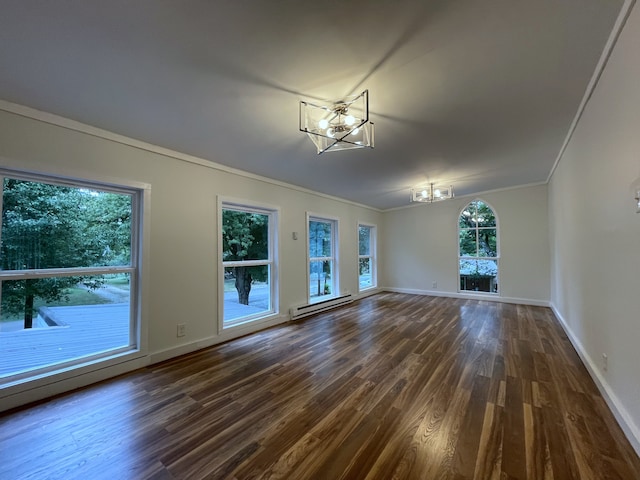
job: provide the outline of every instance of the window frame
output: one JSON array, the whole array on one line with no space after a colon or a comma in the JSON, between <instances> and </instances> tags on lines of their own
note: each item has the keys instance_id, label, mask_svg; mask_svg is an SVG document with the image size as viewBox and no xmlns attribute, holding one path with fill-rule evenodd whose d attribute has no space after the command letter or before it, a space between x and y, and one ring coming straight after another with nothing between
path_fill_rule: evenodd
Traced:
<instances>
[{"instance_id":1,"label":"window frame","mask_svg":"<svg viewBox=\"0 0 640 480\"><path fill-rule=\"evenodd\" d=\"M218 270L218 318L217 333L227 332L234 328L241 327L279 315L279 303L278 294L279 290L278 245L280 211L279 207L232 197L218 196ZM269 309L249 315L235 318L225 322L224 291L225 269L237 266L251 267L264 265L269 266ZM260 214L268 216L268 258L264 260L245 260L223 261L223 240L222 236L223 218L223 210L231 210L240 212Z\"/></svg>"},{"instance_id":2,"label":"window frame","mask_svg":"<svg viewBox=\"0 0 640 480\"><path fill-rule=\"evenodd\" d=\"M473 294L499 296L501 295L500 276L500 234L499 219L495 209L491 204L481 198L477 198L468 202L460 209L456 218L457 246L458 253L456 270L457 272L457 285L458 293L465 294ZM472 260L488 260L495 261L497 271L495 277L498 281L497 286L497 291L485 291L465 290L460 287L460 261L465 259ZM471 205L480 202L487 206L492 211L495 221L495 226L480 227L476 224L475 228L460 228L460 218L465 210ZM479 249L479 236L481 230L495 230L496 244L496 255L492 257L478 255ZM460 234L462 230L469 231L475 231L476 256L465 255L461 255L460 246Z\"/></svg>"},{"instance_id":3,"label":"window frame","mask_svg":"<svg viewBox=\"0 0 640 480\"><path fill-rule=\"evenodd\" d=\"M357 264L358 292L365 292L377 288L377 225L364 222L358 222L357 227L357 251L358 255ZM370 259L371 279L371 285L364 288L360 288L360 261L363 259ZM360 255L360 229L361 227L370 229L369 238L369 255Z\"/></svg>"},{"instance_id":4,"label":"window frame","mask_svg":"<svg viewBox=\"0 0 640 480\"><path fill-rule=\"evenodd\" d=\"M65 378L84 374L96 369L107 368L117 363L138 358L146 354L146 326L142 320L142 265L148 241L143 241L145 210L148 204L150 185L141 183L121 181L117 183L107 182L35 172L28 172L0 167L0 213L3 209L5 178L22 181L79 189L86 189L115 194L127 195L131 196L130 256L129 265L84 267L62 267L16 270L0 270L0 287L2 282L9 281L63 277L81 275L107 275L124 273L129 275L129 345L105 350L36 368L29 369L0 379L0 390L6 390L10 395L12 391L21 391L25 388L38 388L49 377L53 375ZM0 240L2 237L2 225L0 221Z\"/></svg>"},{"instance_id":5,"label":"window frame","mask_svg":"<svg viewBox=\"0 0 640 480\"><path fill-rule=\"evenodd\" d=\"M308 303L311 304L331 299L339 296L340 275L339 270L339 218L310 212L306 212L306 238L307 276L307 295ZM331 234L331 256L313 257L310 256L311 237L310 232L310 224L312 221L317 222L328 223L332 225ZM329 260L331 267L331 294L323 295L312 297L311 292L311 262L323 262Z\"/></svg>"}]
</instances>

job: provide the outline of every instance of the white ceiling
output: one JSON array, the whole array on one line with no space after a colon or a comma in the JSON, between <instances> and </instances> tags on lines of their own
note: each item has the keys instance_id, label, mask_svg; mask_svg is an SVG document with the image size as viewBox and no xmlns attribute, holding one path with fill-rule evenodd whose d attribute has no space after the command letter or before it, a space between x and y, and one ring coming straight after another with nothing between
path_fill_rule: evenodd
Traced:
<instances>
[{"instance_id":1,"label":"white ceiling","mask_svg":"<svg viewBox=\"0 0 640 480\"><path fill-rule=\"evenodd\" d=\"M382 209L409 204L409 189L430 181L452 183L459 195L545 181L558 155L624 1L620 0L326 0L322 2L299 0L0 0L0 99L39 109L133 138L243 170ZM337 99L369 88L371 116L376 128L376 148L317 154L311 141L298 130L298 100Z\"/></svg>"}]
</instances>

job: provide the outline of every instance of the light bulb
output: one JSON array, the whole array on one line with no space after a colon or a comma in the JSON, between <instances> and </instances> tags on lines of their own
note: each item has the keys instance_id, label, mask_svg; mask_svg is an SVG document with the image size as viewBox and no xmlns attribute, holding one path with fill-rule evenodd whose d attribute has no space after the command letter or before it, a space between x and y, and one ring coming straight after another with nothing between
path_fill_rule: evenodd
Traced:
<instances>
[{"instance_id":1,"label":"light bulb","mask_svg":"<svg viewBox=\"0 0 640 480\"><path fill-rule=\"evenodd\" d=\"M421 193L422 198L427 198L427 191L425 190L424 189Z\"/></svg>"},{"instance_id":2,"label":"light bulb","mask_svg":"<svg viewBox=\"0 0 640 480\"><path fill-rule=\"evenodd\" d=\"M333 138L334 138L334 132L332 128L327 129L327 133L326 131L328 137Z\"/></svg>"},{"instance_id":3,"label":"light bulb","mask_svg":"<svg viewBox=\"0 0 640 480\"><path fill-rule=\"evenodd\" d=\"M329 125L329 123L327 119L321 119L318 124L321 129L326 129Z\"/></svg>"},{"instance_id":4,"label":"light bulb","mask_svg":"<svg viewBox=\"0 0 640 480\"><path fill-rule=\"evenodd\" d=\"M346 125L350 126L354 124L355 122L355 117L351 116L353 115L349 115L345 117L345 121Z\"/></svg>"},{"instance_id":5,"label":"light bulb","mask_svg":"<svg viewBox=\"0 0 640 480\"><path fill-rule=\"evenodd\" d=\"M434 196L436 197L440 197L441 195L441 191L438 189L437 188L434 192Z\"/></svg>"},{"instance_id":6,"label":"light bulb","mask_svg":"<svg viewBox=\"0 0 640 480\"><path fill-rule=\"evenodd\" d=\"M356 128L350 133L355 136L356 135L359 133L359 128Z\"/></svg>"}]
</instances>

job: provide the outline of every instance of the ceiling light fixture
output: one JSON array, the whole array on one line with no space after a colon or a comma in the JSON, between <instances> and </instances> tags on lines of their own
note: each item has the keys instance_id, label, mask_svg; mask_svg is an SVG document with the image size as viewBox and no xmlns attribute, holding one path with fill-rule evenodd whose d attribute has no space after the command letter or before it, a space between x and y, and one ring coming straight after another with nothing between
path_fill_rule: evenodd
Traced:
<instances>
[{"instance_id":1,"label":"ceiling light fixture","mask_svg":"<svg viewBox=\"0 0 640 480\"><path fill-rule=\"evenodd\" d=\"M414 202L431 203L453 198L454 194L453 186L436 186L433 182L427 186L415 188L411 189L411 201Z\"/></svg>"},{"instance_id":2,"label":"ceiling light fixture","mask_svg":"<svg viewBox=\"0 0 640 480\"><path fill-rule=\"evenodd\" d=\"M300 131L305 132L313 142L317 149L318 154L331 151L359 148L374 148L374 124L369 121L368 90L364 90L360 95L351 96L339 101L327 101L322 105L318 105L304 101L300 101L299 126Z\"/></svg>"}]
</instances>

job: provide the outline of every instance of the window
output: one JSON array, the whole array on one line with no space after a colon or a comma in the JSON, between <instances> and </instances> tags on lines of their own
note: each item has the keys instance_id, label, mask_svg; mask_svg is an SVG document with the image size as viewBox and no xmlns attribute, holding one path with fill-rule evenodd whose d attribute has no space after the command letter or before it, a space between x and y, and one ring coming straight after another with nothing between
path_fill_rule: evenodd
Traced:
<instances>
[{"instance_id":1,"label":"window","mask_svg":"<svg viewBox=\"0 0 640 480\"><path fill-rule=\"evenodd\" d=\"M475 200L467 205L460 214L458 223L459 227L459 267L460 291L472 291L498 293L498 228L495 214L490 206L479 200Z\"/></svg>"},{"instance_id":2,"label":"window","mask_svg":"<svg viewBox=\"0 0 640 480\"><path fill-rule=\"evenodd\" d=\"M223 287L222 298L223 320L222 329L263 318L268 315L275 313L275 291L274 276L275 264L274 260L276 211L268 209L222 202L222 224L221 228L222 242L222 253Z\"/></svg>"},{"instance_id":3,"label":"window","mask_svg":"<svg viewBox=\"0 0 640 480\"><path fill-rule=\"evenodd\" d=\"M372 225L358 224L358 242L359 248L358 265L359 291L377 287L376 270L376 227Z\"/></svg>"},{"instance_id":4,"label":"window","mask_svg":"<svg viewBox=\"0 0 640 480\"><path fill-rule=\"evenodd\" d=\"M0 233L1 253L0 288L0 384L34 376L136 349L138 345L136 318L137 312L138 253L136 235L139 219L140 191L107 187L94 184L68 183L43 177L18 175L0 171L2 214Z\"/></svg>"},{"instance_id":5,"label":"window","mask_svg":"<svg viewBox=\"0 0 640 480\"><path fill-rule=\"evenodd\" d=\"M337 220L308 216L309 288L309 302L315 302L331 298L336 296L338 287L336 264L337 252L336 253L337 237Z\"/></svg>"}]
</instances>

